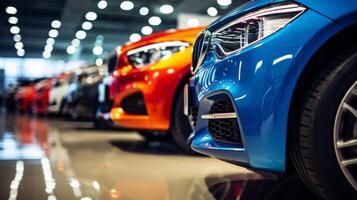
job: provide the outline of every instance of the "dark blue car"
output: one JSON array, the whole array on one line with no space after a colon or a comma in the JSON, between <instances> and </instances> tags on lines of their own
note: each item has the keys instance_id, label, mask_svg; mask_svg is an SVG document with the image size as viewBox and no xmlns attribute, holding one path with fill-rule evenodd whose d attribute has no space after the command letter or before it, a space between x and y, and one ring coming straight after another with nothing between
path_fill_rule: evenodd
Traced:
<instances>
[{"instance_id":1,"label":"dark blue car","mask_svg":"<svg viewBox=\"0 0 357 200\"><path fill-rule=\"evenodd\" d=\"M194 131L190 137L193 150L229 162L257 170L281 174L285 173L296 172L311 189L322 198L342 199L355 197L357 189L357 0L304 0L292 1L270 0L259 0L250 2L216 21L198 36L194 49L192 68L193 74L186 92L186 112L193 120Z\"/></svg>"}]
</instances>

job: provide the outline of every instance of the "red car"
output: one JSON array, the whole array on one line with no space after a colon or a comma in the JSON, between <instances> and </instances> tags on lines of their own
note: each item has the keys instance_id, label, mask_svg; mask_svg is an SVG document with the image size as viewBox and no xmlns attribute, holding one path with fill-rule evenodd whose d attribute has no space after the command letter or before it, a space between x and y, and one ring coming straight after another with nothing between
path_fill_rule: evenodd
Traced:
<instances>
[{"instance_id":1,"label":"red car","mask_svg":"<svg viewBox=\"0 0 357 200\"><path fill-rule=\"evenodd\" d=\"M47 110L49 103L49 93L52 87L52 84L53 78L48 78L50 79L46 79L40 82L35 85L35 93L32 105L32 112L36 114L45 114Z\"/></svg>"},{"instance_id":2,"label":"red car","mask_svg":"<svg viewBox=\"0 0 357 200\"><path fill-rule=\"evenodd\" d=\"M20 88L16 94L15 97L17 111L21 112L22 113L28 112L32 112L32 104L34 100L36 92L35 85L33 84L28 85L30 86L25 86Z\"/></svg>"}]
</instances>

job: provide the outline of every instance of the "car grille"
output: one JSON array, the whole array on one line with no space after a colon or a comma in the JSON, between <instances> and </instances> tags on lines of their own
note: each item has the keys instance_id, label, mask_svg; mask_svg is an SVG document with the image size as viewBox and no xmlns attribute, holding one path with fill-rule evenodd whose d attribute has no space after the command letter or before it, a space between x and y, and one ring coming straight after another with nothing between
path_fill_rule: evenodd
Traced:
<instances>
[{"instance_id":1,"label":"car grille","mask_svg":"<svg viewBox=\"0 0 357 200\"><path fill-rule=\"evenodd\" d=\"M193 74L196 72L197 68L201 65L204 58L209 48L209 46L211 38L211 34L207 29L199 34L194 44L194 46L192 58L192 67L191 69Z\"/></svg>"},{"instance_id":2,"label":"car grille","mask_svg":"<svg viewBox=\"0 0 357 200\"><path fill-rule=\"evenodd\" d=\"M202 43L203 45L204 36L203 32L199 34L194 44L194 46L192 58L192 72L194 72L197 67L199 58L200 57L201 49Z\"/></svg>"},{"instance_id":3,"label":"car grille","mask_svg":"<svg viewBox=\"0 0 357 200\"><path fill-rule=\"evenodd\" d=\"M237 144L241 146L243 145L239 126L236 118L231 118L233 119L211 119L208 121L208 125L209 131L212 137L216 140L228 143L232 143ZM230 99L227 95L224 95L224 97L219 99L220 100L215 101L211 108L210 112L211 114L224 113L230 113L235 112L233 105Z\"/></svg>"}]
</instances>

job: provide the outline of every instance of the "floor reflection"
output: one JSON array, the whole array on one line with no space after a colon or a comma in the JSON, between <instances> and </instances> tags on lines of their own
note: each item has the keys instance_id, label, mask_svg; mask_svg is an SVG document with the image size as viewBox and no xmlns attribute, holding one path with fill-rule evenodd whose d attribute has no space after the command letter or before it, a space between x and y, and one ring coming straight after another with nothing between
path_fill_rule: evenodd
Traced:
<instances>
[{"instance_id":1,"label":"floor reflection","mask_svg":"<svg viewBox=\"0 0 357 200\"><path fill-rule=\"evenodd\" d=\"M154 200L167 199L180 200L185 199L220 200L239 199L243 200L256 199L276 200L283 199L312 199L312 195L296 177L285 177L278 180L261 176L245 169L210 158L202 156L190 156L182 155L174 144L168 141L149 143L143 141L141 137L133 132L123 131L105 131L93 130L90 123L65 122L58 119L50 119L11 115L0 115L0 167L1 175L0 199L46 199L50 200L61 199L79 199L83 200L98 199L137 199Z\"/></svg>"}]
</instances>

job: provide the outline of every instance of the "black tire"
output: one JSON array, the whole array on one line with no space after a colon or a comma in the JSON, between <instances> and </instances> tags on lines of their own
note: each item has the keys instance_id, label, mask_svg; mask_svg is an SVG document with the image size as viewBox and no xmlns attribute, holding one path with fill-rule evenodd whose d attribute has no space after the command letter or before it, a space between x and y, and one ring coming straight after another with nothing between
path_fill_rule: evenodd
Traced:
<instances>
[{"instance_id":1,"label":"black tire","mask_svg":"<svg viewBox=\"0 0 357 200\"><path fill-rule=\"evenodd\" d=\"M173 108L173 114L172 121L170 129L170 133L172 136L177 145L179 146L182 151L188 154L196 154L191 148L191 144L187 142L188 136L192 133L192 129L190 125L188 117L184 114L184 108L183 101L184 103L183 94L183 89L184 88L180 87L176 96L176 100L175 104Z\"/></svg>"},{"instance_id":2,"label":"black tire","mask_svg":"<svg viewBox=\"0 0 357 200\"><path fill-rule=\"evenodd\" d=\"M310 189L322 199L357 199L357 193L349 183L343 173L337 159L334 147L334 123L337 111L344 96L357 79L357 51L349 51L349 53L344 53L335 57L318 71L312 80L307 80L293 105L289 136L289 154L297 172L300 177Z\"/></svg>"},{"instance_id":3,"label":"black tire","mask_svg":"<svg viewBox=\"0 0 357 200\"><path fill-rule=\"evenodd\" d=\"M141 135L145 140L150 142L155 141L160 141L168 139L168 134L166 133L161 132L157 131L152 131L141 130L137 131L139 135Z\"/></svg>"}]
</instances>

